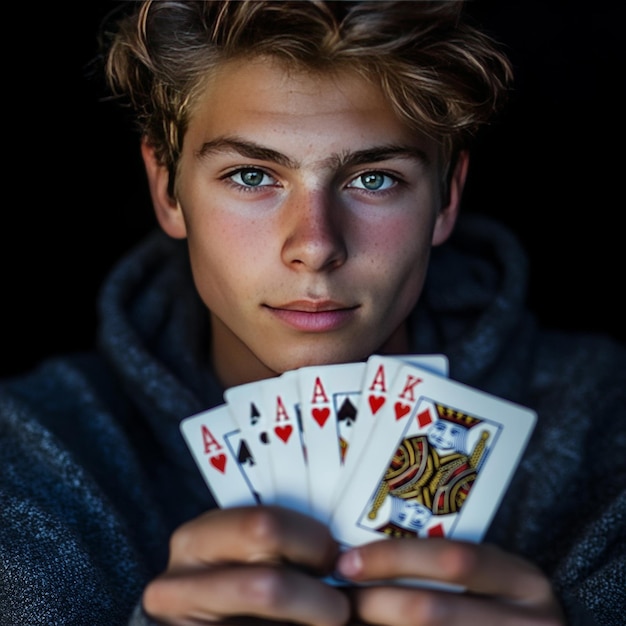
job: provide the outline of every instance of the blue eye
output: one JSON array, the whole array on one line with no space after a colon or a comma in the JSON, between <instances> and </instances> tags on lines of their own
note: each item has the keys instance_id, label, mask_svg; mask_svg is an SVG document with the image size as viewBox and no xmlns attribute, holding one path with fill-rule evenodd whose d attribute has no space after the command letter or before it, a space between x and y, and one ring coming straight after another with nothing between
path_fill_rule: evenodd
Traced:
<instances>
[{"instance_id":1,"label":"blue eye","mask_svg":"<svg viewBox=\"0 0 626 626\"><path fill-rule=\"evenodd\" d=\"M233 183L245 187L259 187L275 185L276 184L276 180L261 169L253 168L242 168L230 174L228 177Z\"/></svg>"},{"instance_id":2,"label":"blue eye","mask_svg":"<svg viewBox=\"0 0 626 626\"><path fill-rule=\"evenodd\" d=\"M347 187L352 188L363 189L369 191L381 191L386 190L392 187L396 184L396 180L392 177L381 172L368 172L358 176L349 183Z\"/></svg>"}]
</instances>

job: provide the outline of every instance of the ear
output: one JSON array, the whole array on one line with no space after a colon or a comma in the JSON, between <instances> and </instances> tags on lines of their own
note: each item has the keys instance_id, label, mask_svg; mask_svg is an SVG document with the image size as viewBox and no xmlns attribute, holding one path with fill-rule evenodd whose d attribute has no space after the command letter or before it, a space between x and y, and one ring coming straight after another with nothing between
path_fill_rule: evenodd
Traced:
<instances>
[{"instance_id":1,"label":"ear","mask_svg":"<svg viewBox=\"0 0 626 626\"><path fill-rule=\"evenodd\" d=\"M143 138L141 144L141 152L147 176L153 207L158 221L162 229L171 237L181 239L186 237L186 226L181 208L177 200L168 193L169 173L166 167L158 162L153 147Z\"/></svg>"},{"instance_id":2,"label":"ear","mask_svg":"<svg viewBox=\"0 0 626 626\"><path fill-rule=\"evenodd\" d=\"M447 203L441 207L436 219L432 240L432 245L437 246L445 242L451 234L457 219L462 195L467 175L469 163L469 153L466 149L459 153L448 185L447 194Z\"/></svg>"}]
</instances>

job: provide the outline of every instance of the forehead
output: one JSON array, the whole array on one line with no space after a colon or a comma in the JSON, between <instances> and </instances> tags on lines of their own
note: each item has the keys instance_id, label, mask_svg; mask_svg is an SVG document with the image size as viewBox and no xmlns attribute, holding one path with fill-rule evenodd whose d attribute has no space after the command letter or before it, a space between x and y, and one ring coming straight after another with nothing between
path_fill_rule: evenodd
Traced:
<instances>
[{"instance_id":1,"label":"forehead","mask_svg":"<svg viewBox=\"0 0 626 626\"><path fill-rule=\"evenodd\" d=\"M274 59L264 57L232 60L222 64L211 75L195 100L189 119L186 139L196 146L221 136L242 136L264 144L288 139L304 146L309 142L326 141L329 151L333 145L351 143L350 149L395 143L409 143L434 154L436 147L432 141L414 132L399 118L379 87L354 71L347 69L324 72L316 72L293 67Z\"/></svg>"}]
</instances>

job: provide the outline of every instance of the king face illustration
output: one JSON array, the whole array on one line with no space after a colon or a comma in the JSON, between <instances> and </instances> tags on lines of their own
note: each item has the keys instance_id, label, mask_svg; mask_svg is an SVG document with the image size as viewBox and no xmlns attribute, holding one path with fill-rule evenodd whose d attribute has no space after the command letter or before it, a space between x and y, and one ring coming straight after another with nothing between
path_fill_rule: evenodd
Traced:
<instances>
[{"instance_id":1,"label":"king face illustration","mask_svg":"<svg viewBox=\"0 0 626 626\"><path fill-rule=\"evenodd\" d=\"M377 532L396 537L409 537L427 533L433 517L453 515L460 511L478 474L488 450L489 430L480 428L482 420L455 410L440 403L433 403L436 414L428 425L414 433L408 432L399 445L372 500L367 516L370 523L375 523L379 515L382 523L376 527ZM478 437L469 437L479 428ZM386 515L380 515L382 507L386 510Z\"/></svg>"}]
</instances>

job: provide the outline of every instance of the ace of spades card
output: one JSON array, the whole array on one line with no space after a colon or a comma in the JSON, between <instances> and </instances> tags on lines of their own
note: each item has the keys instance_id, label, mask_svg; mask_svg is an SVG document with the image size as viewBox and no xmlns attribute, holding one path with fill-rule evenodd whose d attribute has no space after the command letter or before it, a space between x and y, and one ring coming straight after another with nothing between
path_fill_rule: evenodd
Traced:
<instances>
[{"instance_id":1,"label":"ace of spades card","mask_svg":"<svg viewBox=\"0 0 626 626\"><path fill-rule=\"evenodd\" d=\"M258 383L254 382L244 384L227 389L224 395L227 402L226 406L240 430L242 438L246 443L247 450L254 460L254 469L256 476L256 484L262 500L266 504L274 503L276 495L271 470L270 461L269 438L263 412L265 410Z\"/></svg>"}]
</instances>

